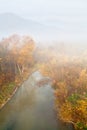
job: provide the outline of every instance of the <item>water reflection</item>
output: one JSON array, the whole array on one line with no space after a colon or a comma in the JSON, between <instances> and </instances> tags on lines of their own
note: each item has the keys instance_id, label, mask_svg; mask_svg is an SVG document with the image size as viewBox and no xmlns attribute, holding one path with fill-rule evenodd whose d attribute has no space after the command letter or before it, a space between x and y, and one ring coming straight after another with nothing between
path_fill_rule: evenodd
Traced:
<instances>
[{"instance_id":1,"label":"water reflection","mask_svg":"<svg viewBox=\"0 0 87 130\"><path fill-rule=\"evenodd\" d=\"M32 79L32 76L31 76L20 88L14 97L0 112L0 130L68 130L72 129L67 127L69 126L66 126L57 121L56 116L54 109L54 97L52 87L51 89L50 85L45 85L42 87L35 86L36 82L34 79L34 75ZM38 77L38 74L37 75Z\"/></svg>"}]
</instances>

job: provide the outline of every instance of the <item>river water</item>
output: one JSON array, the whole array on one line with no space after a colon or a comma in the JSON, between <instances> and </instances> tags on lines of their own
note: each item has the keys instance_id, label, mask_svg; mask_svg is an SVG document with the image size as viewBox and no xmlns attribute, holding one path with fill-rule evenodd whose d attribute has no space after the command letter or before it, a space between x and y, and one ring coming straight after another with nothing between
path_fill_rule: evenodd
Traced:
<instances>
[{"instance_id":1,"label":"river water","mask_svg":"<svg viewBox=\"0 0 87 130\"><path fill-rule=\"evenodd\" d=\"M36 72L32 74L27 81L24 82L24 83L19 89L15 95L5 106L0 112L0 130L72 130L71 126L67 125L65 125L60 121L57 120L56 113L54 107L54 97L53 90L49 84L45 84L40 87L35 83L39 82L37 80L41 77L42 79L42 76L37 72Z\"/></svg>"}]
</instances>

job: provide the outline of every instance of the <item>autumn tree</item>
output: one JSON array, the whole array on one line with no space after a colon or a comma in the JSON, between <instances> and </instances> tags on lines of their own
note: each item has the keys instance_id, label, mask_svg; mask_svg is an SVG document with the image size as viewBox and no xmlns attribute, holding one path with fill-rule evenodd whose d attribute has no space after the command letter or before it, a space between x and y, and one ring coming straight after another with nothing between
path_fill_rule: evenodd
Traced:
<instances>
[{"instance_id":1,"label":"autumn tree","mask_svg":"<svg viewBox=\"0 0 87 130\"><path fill-rule=\"evenodd\" d=\"M79 57L70 57L66 55L62 55L57 53L54 52L56 51L51 50L51 51L49 50L47 54L46 51L42 50L43 51L41 54L44 54L44 52L46 57L48 60L49 61L41 63L40 61L38 66L40 70L44 75L48 76L52 79L53 83L52 85L55 91L54 94L56 98L55 100L55 104L58 117L61 120L65 122L73 124L74 128L77 130L87 130L87 67L85 63L84 65L82 61L77 58ZM42 56L43 57L44 55Z\"/></svg>"},{"instance_id":2,"label":"autumn tree","mask_svg":"<svg viewBox=\"0 0 87 130\"><path fill-rule=\"evenodd\" d=\"M12 35L11 37L3 39L0 43L0 105L3 104L4 100L5 102L9 96L13 93L14 89L18 86L27 78L29 74L32 70L34 65L34 59L33 55L35 47L35 44L33 40L28 36L22 36L16 35ZM5 96L6 95L8 96Z\"/></svg>"}]
</instances>

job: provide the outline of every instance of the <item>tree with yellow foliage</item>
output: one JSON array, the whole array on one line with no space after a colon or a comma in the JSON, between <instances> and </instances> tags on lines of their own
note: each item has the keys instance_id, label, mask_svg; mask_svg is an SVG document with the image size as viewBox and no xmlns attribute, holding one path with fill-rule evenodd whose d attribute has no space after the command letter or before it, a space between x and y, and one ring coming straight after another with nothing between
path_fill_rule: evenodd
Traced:
<instances>
[{"instance_id":1,"label":"tree with yellow foliage","mask_svg":"<svg viewBox=\"0 0 87 130\"><path fill-rule=\"evenodd\" d=\"M2 40L0 43L0 107L1 107L3 103L4 105L7 100L13 93L15 89L16 88L22 83L24 79L26 79L31 71L32 71L34 63L34 59L33 54L35 46L35 44L33 40L28 36L21 37L17 35L14 35L10 37Z\"/></svg>"},{"instance_id":2,"label":"tree with yellow foliage","mask_svg":"<svg viewBox=\"0 0 87 130\"><path fill-rule=\"evenodd\" d=\"M51 77L53 82L53 87L55 91L55 93L54 93L56 98L55 100L55 104L58 117L61 120L65 122L67 122L73 124L74 128L77 130L87 130L87 69L86 65L82 65L84 64L80 61L80 65L79 63L79 59L77 58L74 59L70 57L70 58L66 56L63 55L63 58L59 53L59 55L54 52L51 52L54 50L49 51L49 53L46 53L44 52L47 57L48 61L49 62L44 62L39 64L39 68L42 73L47 76ZM52 53L52 57L51 55ZM74 60L71 60L72 59Z\"/></svg>"}]
</instances>

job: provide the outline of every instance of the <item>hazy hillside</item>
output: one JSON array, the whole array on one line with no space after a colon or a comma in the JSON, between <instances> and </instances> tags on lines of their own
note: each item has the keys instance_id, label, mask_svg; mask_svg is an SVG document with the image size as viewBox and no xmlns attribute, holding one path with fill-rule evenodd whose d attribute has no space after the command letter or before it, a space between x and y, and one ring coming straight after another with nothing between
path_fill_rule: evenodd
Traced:
<instances>
[{"instance_id":1,"label":"hazy hillside","mask_svg":"<svg viewBox=\"0 0 87 130\"><path fill-rule=\"evenodd\" d=\"M67 22L65 23L64 21L60 22L60 20L55 21L49 20L43 22L42 23L39 19L38 22L34 20L30 19L28 19L24 18L12 13L3 13L1 14L0 15L0 36L1 40L2 38L16 33L17 34L24 34L22 35L26 34L31 36L37 41L46 41L44 42L49 41L53 42L55 41L67 43L67 42L70 43L70 42L73 43L79 42L80 43L85 42L87 41L86 34L85 32L84 34L84 28L82 32L81 29L81 28L79 24L78 23L78 28L72 21L72 24L71 24Z\"/></svg>"},{"instance_id":2,"label":"hazy hillside","mask_svg":"<svg viewBox=\"0 0 87 130\"><path fill-rule=\"evenodd\" d=\"M29 19L30 20L26 19L25 19L17 15L10 13L3 13L5 14L0 14L0 30L2 30L2 32L6 31L4 32L17 31L21 31L19 30L24 31L25 31L25 30L29 32L30 31L34 30L34 31L38 29L41 30L39 29L44 29L44 25L40 25L42 24L36 22Z\"/></svg>"},{"instance_id":3,"label":"hazy hillside","mask_svg":"<svg viewBox=\"0 0 87 130\"><path fill-rule=\"evenodd\" d=\"M11 13L2 13L4 14L0 14L0 29L1 31L0 33L1 37L0 35L1 39L3 36L6 36L13 33L27 34L31 35L37 39L38 39L38 36L40 40L43 36L43 39L46 38L50 39L50 35L51 37L54 33L54 31L56 35L59 31L60 30L53 27L43 24L40 23L30 19L26 19L15 14Z\"/></svg>"}]
</instances>

